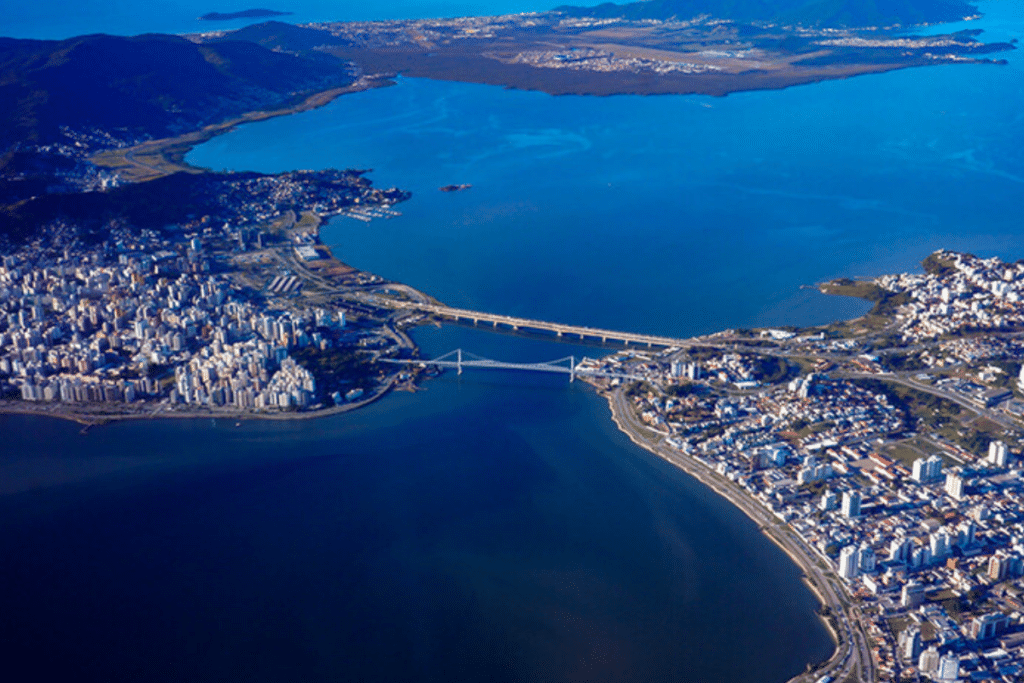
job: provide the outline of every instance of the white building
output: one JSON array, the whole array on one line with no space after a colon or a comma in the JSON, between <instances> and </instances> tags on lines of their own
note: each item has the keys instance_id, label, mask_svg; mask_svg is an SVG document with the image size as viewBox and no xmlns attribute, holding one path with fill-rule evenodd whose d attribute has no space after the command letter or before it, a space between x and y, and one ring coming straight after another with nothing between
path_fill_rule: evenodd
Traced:
<instances>
[{"instance_id":1,"label":"white building","mask_svg":"<svg viewBox=\"0 0 1024 683\"><path fill-rule=\"evenodd\" d=\"M938 562L947 557L950 553L950 538L944 530L940 530L930 535L930 545L931 559Z\"/></svg>"},{"instance_id":2,"label":"white building","mask_svg":"<svg viewBox=\"0 0 1024 683\"><path fill-rule=\"evenodd\" d=\"M954 470L947 473L944 487L947 494L956 500L962 500L964 493L964 480L959 470Z\"/></svg>"},{"instance_id":3,"label":"white building","mask_svg":"<svg viewBox=\"0 0 1024 683\"><path fill-rule=\"evenodd\" d=\"M936 678L940 681L956 681L959 677L959 660L957 656L950 653L940 658Z\"/></svg>"},{"instance_id":4,"label":"white building","mask_svg":"<svg viewBox=\"0 0 1024 683\"><path fill-rule=\"evenodd\" d=\"M921 673L930 676L936 673L938 669L940 661L940 656L935 646L931 646L920 655L918 662L918 668Z\"/></svg>"},{"instance_id":5,"label":"white building","mask_svg":"<svg viewBox=\"0 0 1024 683\"><path fill-rule=\"evenodd\" d=\"M1006 467L1008 460L1008 450L1005 443L997 440L990 443L988 457L988 462L998 467Z\"/></svg>"},{"instance_id":6,"label":"white building","mask_svg":"<svg viewBox=\"0 0 1024 683\"><path fill-rule=\"evenodd\" d=\"M839 575L845 579L854 579L859 573L860 564L859 551L856 546L851 544L843 548L840 553L839 564Z\"/></svg>"},{"instance_id":7,"label":"white building","mask_svg":"<svg viewBox=\"0 0 1024 683\"><path fill-rule=\"evenodd\" d=\"M900 633L900 644L903 657L911 661L915 661L919 658L921 651L921 639L920 630L916 627L912 626Z\"/></svg>"},{"instance_id":8,"label":"white building","mask_svg":"<svg viewBox=\"0 0 1024 683\"><path fill-rule=\"evenodd\" d=\"M843 493L841 512L842 511L843 516L852 519L860 516L861 498L859 491L847 491Z\"/></svg>"}]
</instances>

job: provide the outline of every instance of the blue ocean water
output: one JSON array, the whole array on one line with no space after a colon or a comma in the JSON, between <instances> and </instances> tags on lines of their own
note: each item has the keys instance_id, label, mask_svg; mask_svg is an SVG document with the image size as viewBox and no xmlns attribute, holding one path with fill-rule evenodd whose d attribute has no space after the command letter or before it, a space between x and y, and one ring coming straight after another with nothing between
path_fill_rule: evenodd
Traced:
<instances>
[{"instance_id":1,"label":"blue ocean water","mask_svg":"<svg viewBox=\"0 0 1024 683\"><path fill-rule=\"evenodd\" d=\"M338 218L323 233L343 261L420 288L453 305L616 328L685 335L756 325L825 323L864 312L863 302L831 299L799 287L829 278L911 270L931 251L944 247L1019 258L1022 227L1018 213L1024 174L1024 86L1017 52L1005 53L1010 65L958 65L913 69L771 91L732 94L726 97L559 97L479 85L402 78L398 86L344 97L319 110L239 128L192 151L188 160L202 166L267 171L330 166L372 168L374 183L412 190L401 219L369 224ZM992 40L1018 37L1024 24L1020 4L991 2ZM468 192L443 195L436 188L449 183L472 183Z\"/></svg>"}]
</instances>

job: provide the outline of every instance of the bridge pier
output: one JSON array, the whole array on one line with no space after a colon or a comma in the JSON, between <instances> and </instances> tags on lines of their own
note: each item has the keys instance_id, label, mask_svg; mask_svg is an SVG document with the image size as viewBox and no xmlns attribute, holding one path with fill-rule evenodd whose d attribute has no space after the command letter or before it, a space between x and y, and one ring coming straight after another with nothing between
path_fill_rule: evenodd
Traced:
<instances>
[{"instance_id":1,"label":"bridge pier","mask_svg":"<svg viewBox=\"0 0 1024 683\"><path fill-rule=\"evenodd\" d=\"M411 308L415 307L431 314L437 318L479 326L484 323L490 323L494 330L504 329L513 331L546 332L554 332L558 339L576 338L583 342L589 340L605 344L609 343L651 349L655 347L662 347L686 345L687 341L651 335L622 333L611 330L584 327L503 315L495 315L479 311L421 304L419 306L407 305Z\"/></svg>"}]
</instances>

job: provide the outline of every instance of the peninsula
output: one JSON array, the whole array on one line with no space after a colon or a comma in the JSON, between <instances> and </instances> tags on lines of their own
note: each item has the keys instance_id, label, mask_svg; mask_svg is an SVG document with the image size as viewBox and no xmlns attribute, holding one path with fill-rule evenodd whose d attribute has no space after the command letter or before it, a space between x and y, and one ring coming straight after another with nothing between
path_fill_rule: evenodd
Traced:
<instances>
[{"instance_id":1,"label":"peninsula","mask_svg":"<svg viewBox=\"0 0 1024 683\"><path fill-rule=\"evenodd\" d=\"M554 12L500 16L404 21L315 23L297 27L271 22L220 35L196 38L207 45L223 40L245 40L298 54L311 50L336 56L367 73L395 73L409 76L506 86L558 95L671 94L725 95L732 92L769 89L911 67L953 63L978 63L992 61L984 55L1016 49L1008 43L984 43L977 40L979 31L963 31L949 35L917 36L908 31L874 28L793 27L766 23L725 20L706 14L686 18L648 19L609 18Z\"/></svg>"}]
</instances>

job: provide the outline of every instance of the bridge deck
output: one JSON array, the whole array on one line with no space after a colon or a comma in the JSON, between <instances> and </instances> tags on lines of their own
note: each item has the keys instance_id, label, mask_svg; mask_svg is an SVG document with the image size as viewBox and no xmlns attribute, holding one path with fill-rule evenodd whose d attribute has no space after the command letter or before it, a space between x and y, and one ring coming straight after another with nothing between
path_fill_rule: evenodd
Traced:
<instances>
[{"instance_id":1,"label":"bridge deck","mask_svg":"<svg viewBox=\"0 0 1024 683\"><path fill-rule=\"evenodd\" d=\"M502 324L515 329L522 328L555 332L558 336L569 335L596 338L606 341L620 341L625 343L644 344L651 346L675 347L684 348L696 344L695 340L641 334L551 322L449 307L424 304L407 304L408 307L456 320L470 320L476 323L482 321L491 323L495 326Z\"/></svg>"},{"instance_id":2,"label":"bridge deck","mask_svg":"<svg viewBox=\"0 0 1024 683\"><path fill-rule=\"evenodd\" d=\"M581 367L575 363L575 359L566 358L550 362L528 363L515 363L479 358L472 360L444 360L458 351L455 351L435 359L396 359L380 358L379 362L395 364L416 365L431 365L439 367L457 369L461 374L462 368L521 370L544 372L551 372L569 375L571 380L577 376L586 376L616 379L640 380L645 379L640 376L623 373L608 372L587 367ZM568 365L559 364L568 360Z\"/></svg>"}]
</instances>

